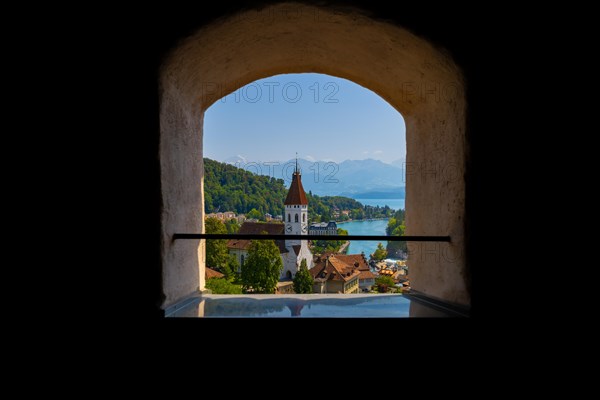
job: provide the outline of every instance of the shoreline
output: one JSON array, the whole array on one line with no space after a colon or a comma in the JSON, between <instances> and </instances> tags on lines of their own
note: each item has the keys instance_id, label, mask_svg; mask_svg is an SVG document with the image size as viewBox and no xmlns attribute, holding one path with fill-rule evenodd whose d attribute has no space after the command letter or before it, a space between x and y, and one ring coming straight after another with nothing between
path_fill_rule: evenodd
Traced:
<instances>
[{"instance_id":1,"label":"shoreline","mask_svg":"<svg viewBox=\"0 0 600 400\"><path fill-rule=\"evenodd\" d=\"M340 248L337 253L341 254L345 254L350 244L350 242L351 241L347 240L345 242Z\"/></svg>"},{"instance_id":2,"label":"shoreline","mask_svg":"<svg viewBox=\"0 0 600 400\"><path fill-rule=\"evenodd\" d=\"M344 221L339 222L335 221L337 225L341 224L355 222L375 221L384 220L389 220L389 216L388 218L382 218L364 219L358 219L354 220Z\"/></svg>"},{"instance_id":3,"label":"shoreline","mask_svg":"<svg viewBox=\"0 0 600 400\"><path fill-rule=\"evenodd\" d=\"M389 220L389 216L388 218L384 218L364 219L347 221L339 222L335 222L339 225L346 223L359 222L376 221L380 221ZM391 262L401 261L405 261L401 259L393 257L386 257L387 260ZM345 242L350 244L345 248L346 252L347 255L348 253L349 255L348 250L352 241L347 241ZM371 254L365 254L368 258ZM355 252L354 252L350 254L359 254ZM382 241L382 244L385 244L385 241ZM351 234L350 231L349 234ZM362 241L357 241L360 242Z\"/></svg>"}]
</instances>

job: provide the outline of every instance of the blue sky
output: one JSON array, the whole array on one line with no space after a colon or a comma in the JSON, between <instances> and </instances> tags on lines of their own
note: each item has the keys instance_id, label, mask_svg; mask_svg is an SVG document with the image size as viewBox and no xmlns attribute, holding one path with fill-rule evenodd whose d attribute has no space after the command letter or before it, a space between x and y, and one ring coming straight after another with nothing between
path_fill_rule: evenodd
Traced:
<instances>
[{"instance_id":1,"label":"blue sky","mask_svg":"<svg viewBox=\"0 0 600 400\"><path fill-rule=\"evenodd\" d=\"M204 122L204 156L221 162L233 156L242 156L248 161L282 161L294 158L297 151L299 157L311 160L321 160L339 162L349 159L356 160L371 158L388 163L400 159L405 159L406 152L405 125L402 116L385 101L373 92L350 81L322 74L307 73L278 75L256 81L219 100L206 111Z\"/></svg>"}]
</instances>

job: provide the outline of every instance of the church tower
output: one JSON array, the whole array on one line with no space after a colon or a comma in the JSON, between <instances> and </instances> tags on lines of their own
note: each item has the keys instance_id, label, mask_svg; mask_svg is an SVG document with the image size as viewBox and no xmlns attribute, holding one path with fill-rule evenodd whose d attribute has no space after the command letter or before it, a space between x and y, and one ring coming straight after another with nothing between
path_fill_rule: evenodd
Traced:
<instances>
[{"instance_id":1,"label":"church tower","mask_svg":"<svg viewBox=\"0 0 600 400\"><path fill-rule=\"evenodd\" d=\"M301 181L301 177L296 157L296 167L292 178L292 182L286 198L284 202L285 207L284 216L284 231L286 235L308 235L308 201ZM287 251L282 255L284 267L281 275L281 279L292 279L298 271L303 259L306 260L308 269L314 267L313 256L308 246L308 240L295 240L285 240L285 247Z\"/></svg>"},{"instance_id":2,"label":"church tower","mask_svg":"<svg viewBox=\"0 0 600 400\"><path fill-rule=\"evenodd\" d=\"M296 161L296 167L292 177L292 182L288 193L284 203L285 207L284 219L285 227L285 234L304 235L308 234L308 202L301 180L301 175L298 168L297 158ZM286 240L286 246L300 245L302 241L298 240Z\"/></svg>"}]
</instances>

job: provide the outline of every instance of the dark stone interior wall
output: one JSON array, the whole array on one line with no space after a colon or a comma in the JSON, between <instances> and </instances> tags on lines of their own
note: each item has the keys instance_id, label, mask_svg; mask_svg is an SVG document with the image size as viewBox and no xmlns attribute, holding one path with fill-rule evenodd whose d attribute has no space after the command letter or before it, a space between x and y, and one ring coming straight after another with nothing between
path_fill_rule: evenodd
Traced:
<instances>
[{"instance_id":1,"label":"dark stone interior wall","mask_svg":"<svg viewBox=\"0 0 600 400\"><path fill-rule=\"evenodd\" d=\"M159 126L158 69L165 56L181 39L215 18L234 12L241 7L254 7L256 2L213 3L210 10L162 5L157 9L138 14L114 15L115 19L107 20L105 28L110 40L106 46L97 50L98 62L110 68L116 79L110 89L114 95L114 103L104 100L105 109L95 110L98 117L110 113L123 113L118 124L105 134L111 145L106 148L114 154L107 154L105 169L115 179L98 183L99 187L115 194L106 200L117 202L114 224L122 236L113 268L123 277L120 284L136 293L126 302L142 316L160 316L158 306L161 302L160 261L160 187L158 154ZM496 230L494 223L497 215L491 208L502 178L503 153L499 151L499 135L504 134L503 141L511 141L511 132L501 132L494 122L502 111L497 109L497 94L510 89L502 75L498 74L497 64L510 54L496 34L501 25L496 20L507 14L506 10L469 10L451 5L440 6L421 2L409 5L392 5L371 1L335 2L339 6L357 6L372 13L374 17L397 23L445 49L462 69L466 79L468 111L467 137L470 154L468 161L466 196L467 217L466 224L467 258L472 284L472 308L474 315L481 313L486 302L486 287L493 279L487 271L498 263L489 256L498 252L497 244L488 239Z\"/></svg>"}]
</instances>

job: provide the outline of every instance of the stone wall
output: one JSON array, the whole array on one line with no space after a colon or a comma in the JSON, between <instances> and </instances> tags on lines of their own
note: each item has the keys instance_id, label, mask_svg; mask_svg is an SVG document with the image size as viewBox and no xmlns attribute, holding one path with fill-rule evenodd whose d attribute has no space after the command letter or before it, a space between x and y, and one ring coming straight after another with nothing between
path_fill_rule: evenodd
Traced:
<instances>
[{"instance_id":1,"label":"stone wall","mask_svg":"<svg viewBox=\"0 0 600 400\"><path fill-rule=\"evenodd\" d=\"M200 242L191 240L171 242L174 232L198 232L203 223L202 164L202 135L203 113L216 100L255 80L278 74L308 72L323 73L351 80L377 93L403 115L406 123L407 151L407 196L406 201L407 235L450 235L453 241L448 244L412 244L409 259L412 288L434 297L461 304L471 303L466 281L464 245L464 172L466 155L465 132L466 102L461 72L450 58L426 41L397 26L369 19L358 12L327 9L295 3L281 3L220 20L203 28L181 42L164 63L161 73L161 134L160 149L163 209L162 214L163 242L162 248L164 308L204 287L204 265Z\"/></svg>"}]
</instances>

